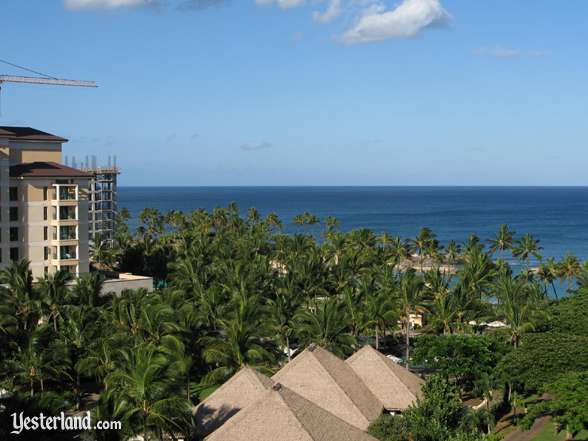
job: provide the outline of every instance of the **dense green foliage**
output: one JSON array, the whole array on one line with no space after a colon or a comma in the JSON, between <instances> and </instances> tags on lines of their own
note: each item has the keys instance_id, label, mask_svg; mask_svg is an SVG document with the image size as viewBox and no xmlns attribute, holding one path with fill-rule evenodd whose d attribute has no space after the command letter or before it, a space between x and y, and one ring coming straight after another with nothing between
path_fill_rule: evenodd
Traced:
<instances>
[{"instance_id":1,"label":"dense green foliage","mask_svg":"<svg viewBox=\"0 0 588 441\"><path fill-rule=\"evenodd\" d=\"M583 430L588 429L588 371L582 372L573 372L561 376L554 382L546 386L544 390L549 396L549 400L532 405L522 424L528 428L532 425L535 418L542 415L549 415L553 416L560 430L562 430L573 436Z\"/></svg>"},{"instance_id":2,"label":"dense green foliage","mask_svg":"<svg viewBox=\"0 0 588 441\"><path fill-rule=\"evenodd\" d=\"M549 319L546 326L550 330L556 333L580 335L588 337L588 288L585 288L578 291L578 292L551 305L549 309Z\"/></svg>"},{"instance_id":3,"label":"dense green foliage","mask_svg":"<svg viewBox=\"0 0 588 441\"><path fill-rule=\"evenodd\" d=\"M525 390L533 392L541 390L544 386L553 382L561 375L567 373L588 370L588 338L569 334L539 333L526 335L523 339L520 348L507 355L500 363L498 368L506 380L516 384Z\"/></svg>"},{"instance_id":4,"label":"dense green foliage","mask_svg":"<svg viewBox=\"0 0 588 441\"><path fill-rule=\"evenodd\" d=\"M381 441L436 441L459 440L481 440L485 439L477 426L479 418L476 412L463 405L454 386L441 377L434 376L423 387L423 398L401 415L384 415L370 425L369 432Z\"/></svg>"},{"instance_id":5,"label":"dense green foliage","mask_svg":"<svg viewBox=\"0 0 588 441\"><path fill-rule=\"evenodd\" d=\"M150 439L179 436L191 439L194 429L189 409L246 364L270 374L311 343L317 343L344 358L367 342L389 353L404 355L404 362L410 365L415 332L431 335L416 353L419 358L430 360L430 354L441 355L440 363L428 366L483 397L496 387L496 372L490 372L502 352L499 340L515 349L501 365L506 383L533 388L552 378L548 372L534 385L531 364L537 360L526 341L528 333L548 324L547 292L554 278L583 277L585 270L570 258L565 263L547 262L537 271L525 270L517 276L502 258L509 252L528 268L539 255L540 243L527 234L519 239L506 227L501 228L497 237L489 240L489 248L475 235L462 244L452 242L443 247L430 229L422 229L415 238L405 239L363 229L349 232L339 231L336 219L326 218L321 237L304 231L309 228L316 232L318 219L308 212L294 219L298 234L283 234L280 220L273 214L263 217L253 208L243 218L235 205L209 213L201 210L188 214L173 211L165 215L149 208L140 214L138 230L131 232L125 224L129 213L121 212L112 248L99 241L91 249L96 271L75 281L73 289L68 289L69 276L61 272L33 282L27 262L13 262L0 276L0 372L0 387L12 395L2 400L1 417L17 405L54 412L91 409L99 419L123 421L123 432L96 432L98 439L118 440L141 434ZM410 429L425 441L447 436L469 440L470 431L455 428L457 414L463 411L452 385L436 381L430 384L429 399L410 411L414 421L437 420L433 433L420 434L417 427ZM118 298L100 295L104 270L121 270L154 276L159 289L154 292L126 292ZM485 331L482 323L500 319L507 327L497 340L471 336ZM569 349L581 347L579 340L563 337ZM554 368L568 362L579 368L583 354L574 361L568 358ZM556 342L547 344L547 354L557 354ZM420 316L425 320L422 329L413 323Z\"/></svg>"},{"instance_id":6,"label":"dense green foliage","mask_svg":"<svg viewBox=\"0 0 588 441\"><path fill-rule=\"evenodd\" d=\"M463 392L472 392L480 382L493 373L498 362L509 349L500 337L489 335L484 336L455 334L455 335L434 336L430 335L422 336L417 339L414 354L415 361L441 374Z\"/></svg>"}]
</instances>

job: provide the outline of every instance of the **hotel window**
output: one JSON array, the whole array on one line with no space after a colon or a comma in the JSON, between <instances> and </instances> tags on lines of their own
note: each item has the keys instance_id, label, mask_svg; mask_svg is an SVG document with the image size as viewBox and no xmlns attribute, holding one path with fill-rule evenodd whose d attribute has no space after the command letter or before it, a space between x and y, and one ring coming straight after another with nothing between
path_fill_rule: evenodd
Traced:
<instances>
[{"instance_id":1,"label":"hotel window","mask_svg":"<svg viewBox=\"0 0 588 441\"><path fill-rule=\"evenodd\" d=\"M9 219L11 222L15 222L19 220L18 211L18 207L10 207L9 210Z\"/></svg>"},{"instance_id":2,"label":"hotel window","mask_svg":"<svg viewBox=\"0 0 588 441\"><path fill-rule=\"evenodd\" d=\"M46 201L48 200L48 187L44 187L43 190L43 200Z\"/></svg>"},{"instance_id":3,"label":"hotel window","mask_svg":"<svg viewBox=\"0 0 588 441\"><path fill-rule=\"evenodd\" d=\"M44 228L44 240L47 241L48 239L48 228L46 225Z\"/></svg>"},{"instance_id":4,"label":"hotel window","mask_svg":"<svg viewBox=\"0 0 588 441\"><path fill-rule=\"evenodd\" d=\"M17 247L11 247L10 250L10 259L13 261L15 261L19 260L19 248Z\"/></svg>"},{"instance_id":5,"label":"hotel window","mask_svg":"<svg viewBox=\"0 0 588 441\"><path fill-rule=\"evenodd\" d=\"M77 267L74 265L65 265L60 267L60 270L66 273L71 274L76 274L77 270Z\"/></svg>"},{"instance_id":6,"label":"hotel window","mask_svg":"<svg viewBox=\"0 0 588 441\"><path fill-rule=\"evenodd\" d=\"M49 247L44 247L44 260L49 260L50 252Z\"/></svg>"},{"instance_id":7,"label":"hotel window","mask_svg":"<svg viewBox=\"0 0 588 441\"><path fill-rule=\"evenodd\" d=\"M48 207L43 207L43 214L45 222L47 219L48 221Z\"/></svg>"},{"instance_id":8,"label":"hotel window","mask_svg":"<svg viewBox=\"0 0 588 441\"><path fill-rule=\"evenodd\" d=\"M19 240L19 231L18 227L11 227L9 231L10 231L10 240L11 242L15 242Z\"/></svg>"},{"instance_id":9,"label":"hotel window","mask_svg":"<svg viewBox=\"0 0 588 441\"><path fill-rule=\"evenodd\" d=\"M9 190L9 200L12 201L18 201L18 188L16 187L10 187Z\"/></svg>"},{"instance_id":10,"label":"hotel window","mask_svg":"<svg viewBox=\"0 0 588 441\"><path fill-rule=\"evenodd\" d=\"M48 266L44 266L44 274L47 275L48 275L49 269L49 267Z\"/></svg>"}]
</instances>

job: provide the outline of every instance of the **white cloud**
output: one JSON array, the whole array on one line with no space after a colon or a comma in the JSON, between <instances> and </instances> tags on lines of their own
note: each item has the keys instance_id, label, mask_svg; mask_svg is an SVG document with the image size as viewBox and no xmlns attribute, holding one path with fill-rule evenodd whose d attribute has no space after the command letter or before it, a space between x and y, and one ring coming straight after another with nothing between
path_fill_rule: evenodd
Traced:
<instances>
[{"instance_id":1,"label":"white cloud","mask_svg":"<svg viewBox=\"0 0 588 441\"><path fill-rule=\"evenodd\" d=\"M313 13L313 17L316 22L326 23L331 21L338 17L342 12L342 0L329 0L329 3L325 11L321 13L322 12L314 11Z\"/></svg>"},{"instance_id":2,"label":"white cloud","mask_svg":"<svg viewBox=\"0 0 588 441\"><path fill-rule=\"evenodd\" d=\"M521 51L517 49L502 47L497 47L491 48L478 48L473 51L475 55L495 57L498 58L513 58L521 56Z\"/></svg>"},{"instance_id":3,"label":"white cloud","mask_svg":"<svg viewBox=\"0 0 588 441\"><path fill-rule=\"evenodd\" d=\"M256 4L261 5L268 5L275 4L279 6L279 7L283 9L287 9L300 6L304 4L306 0L255 0Z\"/></svg>"},{"instance_id":4,"label":"white cloud","mask_svg":"<svg viewBox=\"0 0 588 441\"><path fill-rule=\"evenodd\" d=\"M485 47L477 48L473 50L474 55L491 57L498 58L510 58L529 57L533 58L542 57L548 54L544 51L537 50L525 51L520 49L497 46L493 47Z\"/></svg>"},{"instance_id":5,"label":"white cloud","mask_svg":"<svg viewBox=\"0 0 588 441\"><path fill-rule=\"evenodd\" d=\"M65 6L70 9L87 9L94 8L96 9L101 8L112 9L126 7L134 7L152 5L156 3L156 0L65 0Z\"/></svg>"},{"instance_id":6,"label":"white cloud","mask_svg":"<svg viewBox=\"0 0 588 441\"><path fill-rule=\"evenodd\" d=\"M381 3L374 4L366 8L357 22L342 35L342 40L347 43L359 43L383 40L393 38L406 38L415 36L428 27L444 22L449 19L450 15L442 6L440 0L403 0L400 4L392 9L388 9Z\"/></svg>"},{"instance_id":7,"label":"white cloud","mask_svg":"<svg viewBox=\"0 0 588 441\"><path fill-rule=\"evenodd\" d=\"M252 144L248 143L243 143L240 147L242 150L247 151L255 151L269 149L273 147L272 143L267 141L263 141L261 142Z\"/></svg>"}]
</instances>

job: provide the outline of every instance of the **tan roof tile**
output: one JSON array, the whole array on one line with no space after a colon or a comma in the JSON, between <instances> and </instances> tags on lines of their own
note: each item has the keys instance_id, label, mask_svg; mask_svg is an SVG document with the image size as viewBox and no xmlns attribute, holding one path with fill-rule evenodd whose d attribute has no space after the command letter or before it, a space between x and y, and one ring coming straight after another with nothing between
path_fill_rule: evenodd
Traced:
<instances>
[{"instance_id":1,"label":"tan roof tile","mask_svg":"<svg viewBox=\"0 0 588 441\"><path fill-rule=\"evenodd\" d=\"M239 411L247 407L256 401L268 391L273 384L272 380L260 373L249 367L244 367L196 407L194 413L198 429L199 435L205 436L211 433L223 424Z\"/></svg>"},{"instance_id":2,"label":"tan roof tile","mask_svg":"<svg viewBox=\"0 0 588 441\"><path fill-rule=\"evenodd\" d=\"M408 370L404 367L394 362L378 351L377 351L370 346L366 346L348 358L346 362L357 374L378 399L381 401L385 409L390 411L395 410L404 410L422 396L421 387L424 381L419 377Z\"/></svg>"},{"instance_id":3,"label":"tan roof tile","mask_svg":"<svg viewBox=\"0 0 588 441\"><path fill-rule=\"evenodd\" d=\"M362 430L366 430L370 423L380 415L383 409L381 404L356 373L345 362L329 352L321 348L312 346L296 357L271 378L340 418Z\"/></svg>"},{"instance_id":4,"label":"tan roof tile","mask_svg":"<svg viewBox=\"0 0 588 441\"><path fill-rule=\"evenodd\" d=\"M242 411L209 436L205 441L376 441L373 437L355 427L282 385L277 383L271 390L266 392L259 400Z\"/></svg>"}]
</instances>

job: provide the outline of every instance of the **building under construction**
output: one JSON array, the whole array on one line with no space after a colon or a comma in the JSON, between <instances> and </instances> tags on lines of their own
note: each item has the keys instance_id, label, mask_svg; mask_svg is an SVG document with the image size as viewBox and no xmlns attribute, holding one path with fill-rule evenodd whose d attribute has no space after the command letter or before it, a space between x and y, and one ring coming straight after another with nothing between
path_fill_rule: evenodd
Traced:
<instances>
[{"instance_id":1,"label":"building under construction","mask_svg":"<svg viewBox=\"0 0 588 441\"><path fill-rule=\"evenodd\" d=\"M111 244L114 239L115 227L115 220L118 210L118 199L117 182L120 171L116 163L116 156L108 157L108 162L106 166L97 166L96 156L91 156L91 162L89 157L86 157L85 162L81 164L80 169L92 175L93 179L90 182L88 199L89 203L88 220L89 239L92 243L101 240ZM77 165L75 158L72 158L72 166Z\"/></svg>"}]
</instances>

